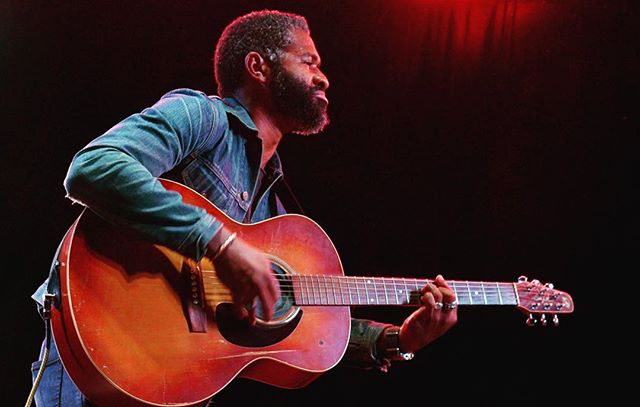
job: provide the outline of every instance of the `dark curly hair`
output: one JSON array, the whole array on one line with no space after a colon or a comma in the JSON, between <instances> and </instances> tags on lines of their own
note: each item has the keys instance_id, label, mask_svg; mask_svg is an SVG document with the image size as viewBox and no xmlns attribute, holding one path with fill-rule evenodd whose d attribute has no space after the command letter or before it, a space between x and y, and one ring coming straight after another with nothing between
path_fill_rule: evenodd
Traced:
<instances>
[{"instance_id":1,"label":"dark curly hair","mask_svg":"<svg viewBox=\"0 0 640 407\"><path fill-rule=\"evenodd\" d=\"M271 10L263 10L254 12L238 17L225 28L216 45L213 62L216 81L219 95L224 97L229 96L239 87L241 82L245 56L252 51L258 52L261 56L272 63L279 63L279 58L284 49L292 42L291 32L294 28L309 32L309 28L306 19L302 16L290 13Z\"/></svg>"}]
</instances>

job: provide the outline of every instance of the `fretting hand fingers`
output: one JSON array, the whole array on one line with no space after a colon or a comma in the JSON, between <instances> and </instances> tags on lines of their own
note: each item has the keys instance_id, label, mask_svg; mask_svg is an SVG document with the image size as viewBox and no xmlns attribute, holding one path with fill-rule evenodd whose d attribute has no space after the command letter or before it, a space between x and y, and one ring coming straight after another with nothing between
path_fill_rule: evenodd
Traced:
<instances>
[{"instance_id":1,"label":"fretting hand fingers","mask_svg":"<svg viewBox=\"0 0 640 407\"><path fill-rule=\"evenodd\" d=\"M454 310L457 306L457 302L455 293L449 286L445 280L442 275L438 275L434 281L434 283L439 289L442 294L442 298L443 308L446 311Z\"/></svg>"},{"instance_id":2,"label":"fretting hand fingers","mask_svg":"<svg viewBox=\"0 0 640 407\"><path fill-rule=\"evenodd\" d=\"M440 310L443 305L443 294L440 290L439 287L432 283L427 283L421 291L421 302L429 307L434 310Z\"/></svg>"},{"instance_id":3,"label":"fretting hand fingers","mask_svg":"<svg viewBox=\"0 0 640 407\"><path fill-rule=\"evenodd\" d=\"M414 312L403 322L400 333L400 339L401 347L404 351L413 352L422 348L442 335L450 329L457 321L456 298L455 293L448 285L442 276L438 275L432 283L426 284L420 292L422 306Z\"/></svg>"}]
</instances>

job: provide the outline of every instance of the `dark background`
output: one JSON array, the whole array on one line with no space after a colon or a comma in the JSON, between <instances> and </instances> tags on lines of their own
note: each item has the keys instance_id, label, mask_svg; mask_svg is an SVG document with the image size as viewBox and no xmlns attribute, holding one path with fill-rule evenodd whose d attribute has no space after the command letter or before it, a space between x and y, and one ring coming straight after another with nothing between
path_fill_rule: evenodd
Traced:
<instances>
[{"instance_id":1,"label":"dark background","mask_svg":"<svg viewBox=\"0 0 640 407\"><path fill-rule=\"evenodd\" d=\"M574 297L576 312L561 319L561 327L527 328L524 315L508 307L469 307L459 310L459 325L408 363L394 365L388 374L337 367L303 390L282 390L249 381L234 381L218 395L217 405L252 405L270 400L287 406L312 401L320 403L477 405L552 404L574 400L618 397L617 377L606 362L626 362L613 356L616 350L626 353L625 335L609 317L624 313L620 305L634 269L623 261L639 248L631 190L632 158L636 157L638 68L638 14L633 2L584 0L551 1L443 0L309 1L192 1L117 2L18 1L0 4L0 104L3 126L1 183L4 239L4 333L2 337L2 398L10 406L25 402L30 385L29 364L36 359L44 328L29 297L45 277L56 244L81 210L65 199L62 184L70 159L79 148L129 114L142 110L172 88L189 87L215 94L210 61L215 41L228 21L254 9L273 8L305 14L329 78L332 124L321 136L287 138L280 150L286 173L307 214L322 225L336 244L348 275L434 277L438 272L451 279L513 281L521 274L553 284ZM409 309L356 309L353 315L401 323Z\"/></svg>"}]
</instances>

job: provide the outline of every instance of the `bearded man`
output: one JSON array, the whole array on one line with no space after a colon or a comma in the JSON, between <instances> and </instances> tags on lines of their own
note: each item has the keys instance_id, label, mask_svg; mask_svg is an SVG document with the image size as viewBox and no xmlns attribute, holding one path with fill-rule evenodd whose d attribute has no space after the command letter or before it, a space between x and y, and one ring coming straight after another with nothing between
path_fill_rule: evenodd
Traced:
<instances>
[{"instance_id":1,"label":"bearded man","mask_svg":"<svg viewBox=\"0 0 640 407\"><path fill-rule=\"evenodd\" d=\"M162 245L196 261L207 257L212 260L218 277L231 292L237 317L251 324L272 319L281 289L266 255L229 231L220 220L201 208L184 203L178 195L165 189L157 178L170 178L195 190L238 223L253 223L286 213L279 187L283 177L277 148L284 135L318 133L329 124L327 91L330 83L321 70L321 60L304 17L277 11L260 11L241 16L227 26L216 45L214 67L219 96L209 96L199 91L180 89L165 94L152 106L125 119L80 150L73 159L64 184L70 198L84 205L103 219L136 232L155 244ZM455 296L442 277L438 277L420 291L422 305L399 327L368 320L352 319L350 341L343 359L355 366L386 370L392 360L405 360L451 328L456 322ZM91 404L69 378L58 358L56 344L52 342L49 363L35 398L37 405L87 406ZM45 292L55 292L57 264L56 260L50 277L33 296L42 305Z\"/></svg>"}]
</instances>

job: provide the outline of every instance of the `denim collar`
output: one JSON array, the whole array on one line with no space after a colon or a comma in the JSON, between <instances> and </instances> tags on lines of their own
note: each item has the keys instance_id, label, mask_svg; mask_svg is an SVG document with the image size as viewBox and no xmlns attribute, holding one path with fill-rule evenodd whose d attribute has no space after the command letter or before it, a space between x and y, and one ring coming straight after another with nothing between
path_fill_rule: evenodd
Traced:
<instances>
[{"instance_id":1,"label":"denim collar","mask_svg":"<svg viewBox=\"0 0 640 407\"><path fill-rule=\"evenodd\" d=\"M248 128L256 132L258 132L257 128L246 109L234 98L222 98L223 103L225 111L233 115L242 123Z\"/></svg>"},{"instance_id":2,"label":"denim collar","mask_svg":"<svg viewBox=\"0 0 640 407\"><path fill-rule=\"evenodd\" d=\"M245 108L237 99L229 97L221 98L225 111L238 119L243 125L257 133L258 133L258 129ZM273 177L278 178L282 175L282 164L277 150L266 166L267 174L272 174ZM258 139L262 142L262 140L258 135Z\"/></svg>"}]
</instances>

